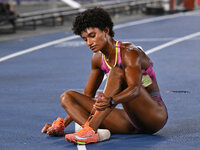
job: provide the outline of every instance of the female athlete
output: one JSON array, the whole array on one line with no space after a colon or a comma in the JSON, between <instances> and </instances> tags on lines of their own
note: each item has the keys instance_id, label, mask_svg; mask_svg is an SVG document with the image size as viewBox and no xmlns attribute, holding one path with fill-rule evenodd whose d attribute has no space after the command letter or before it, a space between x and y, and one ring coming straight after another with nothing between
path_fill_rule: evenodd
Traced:
<instances>
[{"instance_id":1,"label":"female athlete","mask_svg":"<svg viewBox=\"0 0 200 150\"><path fill-rule=\"evenodd\" d=\"M161 97L155 74L153 68L153 62L144 52L141 47L138 47L131 43L118 41L114 40L113 23L108 13L103 8L95 8L91 9L88 9L77 16L73 24L73 32L78 35L84 40L86 45L90 48L93 53L91 64L91 71L83 93L80 93L76 91L68 90L61 95L61 103L68 115L65 119L59 118L51 124L46 124L42 130L43 133L47 132L47 134L56 136L64 134L64 129L73 121L82 126L82 129L73 134L66 134L65 137L67 141L81 144L94 143L100 141L99 136L98 128L109 130L111 133L124 134L136 134L143 133L152 134L160 130L166 123L168 116L166 107ZM102 92L95 94L103 80L105 73L107 75L107 79L103 94ZM124 108L116 108L117 104L121 104Z\"/></svg>"}]
</instances>

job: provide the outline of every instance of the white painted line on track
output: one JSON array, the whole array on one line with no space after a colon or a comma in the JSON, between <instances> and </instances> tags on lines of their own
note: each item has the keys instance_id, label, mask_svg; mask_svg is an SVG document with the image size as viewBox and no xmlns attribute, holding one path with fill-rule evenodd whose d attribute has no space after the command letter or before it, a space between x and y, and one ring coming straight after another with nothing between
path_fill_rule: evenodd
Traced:
<instances>
[{"instance_id":1,"label":"white painted line on track","mask_svg":"<svg viewBox=\"0 0 200 150\"><path fill-rule=\"evenodd\" d=\"M78 144L77 146L78 150L87 150L85 145L80 145ZM79 124L75 123L75 132L77 132L81 127Z\"/></svg>"},{"instance_id":2,"label":"white painted line on track","mask_svg":"<svg viewBox=\"0 0 200 150\"><path fill-rule=\"evenodd\" d=\"M199 11L194 11L192 12L180 13L171 15L167 15L158 17L143 19L143 20L134 21L123 24L115 25L114 29L118 29L131 26L142 24L154 22L168 19L171 19L183 16L190 16L192 15L197 16L199 15Z\"/></svg>"},{"instance_id":3,"label":"white painted line on track","mask_svg":"<svg viewBox=\"0 0 200 150\"><path fill-rule=\"evenodd\" d=\"M162 42L171 41L177 39L177 37L168 37L164 38L161 37L157 38L136 38L130 39L132 38L128 39L122 39L122 41L135 42L133 43L138 42ZM197 38L188 39L191 40L200 40L200 37L195 37Z\"/></svg>"},{"instance_id":4,"label":"white painted line on track","mask_svg":"<svg viewBox=\"0 0 200 150\"><path fill-rule=\"evenodd\" d=\"M9 59L32 52L46 47L61 43L67 41L79 38L79 36L78 36L72 35L74 36L71 36L64 38L49 42L33 47L28 49L22 50L18 52L5 56L0 58L0 62L2 62ZM173 15L169 15L153 18L145 19L136 21L132 21L127 23L123 23L118 25L115 25L114 29L119 29L131 26L142 24L154 22L163 20L168 19L172 19L178 17L183 16L187 13L181 13ZM191 11L190 14L192 14ZM196 14L196 12L193 13Z\"/></svg>"},{"instance_id":5,"label":"white painted line on track","mask_svg":"<svg viewBox=\"0 0 200 150\"><path fill-rule=\"evenodd\" d=\"M188 40L195 37L200 36L200 32L197 32L192 34L176 39L171 41L164 44L158 46L154 48L150 49L145 52L147 55L160 50L175 44L182 42L186 40Z\"/></svg>"},{"instance_id":6,"label":"white painted line on track","mask_svg":"<svg viewBox=\"0 0 200 150\"><path fill-rule=\"evenodd\" d=\"M5 56L1 58L0 57L0 62L2 62L9 59L22 55L23 55L27 53L33 52L34 51L39 50L43 48L57 44L62 42L71 40L76 39L80 36L76 36L74 35L72 36L71 36L64 38L49 42L43 44L27 49L21 51Z\"/></svg>"},{"instance_id":7,"label":"white painted line on track","mask_svg":"<svg viewBox=\"0 0 200 150\"><path fill-rule=\"evenodd\" d=\"M182 16L184 16L184 13L177 13L179 14L169 15L163 16L151 18L144 19L142 20L134 21L122 24L116 25L115 25L114 29L119 29L132 26L142 24L154 22L163 20L176 18Z\"/></svg>"}]
</instances>

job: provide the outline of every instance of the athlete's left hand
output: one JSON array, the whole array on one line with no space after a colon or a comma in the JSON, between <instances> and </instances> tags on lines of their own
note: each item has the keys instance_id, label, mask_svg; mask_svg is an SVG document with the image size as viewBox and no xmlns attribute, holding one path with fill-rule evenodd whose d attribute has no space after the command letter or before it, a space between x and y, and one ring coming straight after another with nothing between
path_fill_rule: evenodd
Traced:
<instances>
[{"instance_id":1,"label":"athlete's left hand","mask_svg":"<svg viewBox=\"0 0 200 150\"><path fill-rule=\"evenodd\" d=\"M95 109L101 111L105 110L106 108L110 107L110 100L111 98L110 97L106 97L103 93L97 93L95 97L96 98L98 98L95 103L94 106Z\"/></svg>"}]
</instances>

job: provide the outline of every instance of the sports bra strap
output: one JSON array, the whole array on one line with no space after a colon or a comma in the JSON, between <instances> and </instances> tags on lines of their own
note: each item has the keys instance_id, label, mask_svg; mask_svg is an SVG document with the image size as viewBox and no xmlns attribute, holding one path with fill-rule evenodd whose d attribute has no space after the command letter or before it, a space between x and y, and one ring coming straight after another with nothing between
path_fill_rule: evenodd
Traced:
<instances>
[{"instance_id":1,"label":"sports bra strap","mask_svg":"<svg viewBox=\"0 0 200 150\"><path fill-rule=\"evenodd\" d=\"M117 66L116 65L120 67L121 65L121 57L120 50L120 46L122 42L118 41L116 43L116 52L117 52L116 56L115 60L116 58L115 62L116 61L115 65L113 67ZM109 65L109 63L108 65L105 59L105 57L102 53L102 61L101 68L106 74L110 71L111 67Z\"/></svg>"}]
</instances>

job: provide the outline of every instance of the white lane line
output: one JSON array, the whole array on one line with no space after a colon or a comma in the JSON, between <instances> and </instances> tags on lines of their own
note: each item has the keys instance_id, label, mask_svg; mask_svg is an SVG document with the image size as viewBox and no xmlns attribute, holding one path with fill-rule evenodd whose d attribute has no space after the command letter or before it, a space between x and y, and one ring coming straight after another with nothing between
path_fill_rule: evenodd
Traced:
<instances>
[{"instance_id":1,"label":"white lane line","mask_svg":"<svg viewBox=\"0 0 200 150\"><path fill-rule=\"evenodd\" d=\"M2 62L9 59L22 55L28 53L44 48L50 46L66 41L67 41L71 40L76 39L80 36L76 36L74 35L72 36L71 36L64 38L49 42L43 44L27 49L11 54L0 58L0 62Z\"/></svg>"},{"instance_id":2,"label":"white lane line","mask_svg":"<svg viewBox=\"0 0 200 150\"><path fill-rule=\"evenodd\" d=\"M80 145L78 144L77 146L78 150L87 150L85 145ZM81 127L79 124L75 123L75 132L77 132Z\"/></svg>"},{"instance_id":3,"label":"white lane line","mask_svg":"<svg viewBox=\"0 0 200 150\"><path fill-rule=\"evenodd\" d=\"M169 15L163 16L151 18L144 19L142 20L134 21L123 24L115 25L114 29L119 29L131 26L142 24L154 22L163 20L176 18L182 16L184 16L184 13L177 13L179 14Z\"/></svg>"},{"instance_id":4,"label":"white lane line","mask_svg":"<svg viewBox=\"0 0 200 150\"><path fill-rule=\"evenodd\" d=\"M50 46L61 43L67 41L79 38L79 36L72 35L74 36L71 36L64 38L49 42L33 47L28 49L22 50L18 52L5 56L0 58L0 62L2 62L9 59L28 53L44 48ZM172 19L178 17L183 16L186 14L184 13L179 13L181 14L169 15L153 18L145 19L136 21L132 21L130 22L117 25L115 25L114 29L119 29L131 26L142 24L153 22L160 21L166 19Z\"/></svg>"},{"instance_id":5,"label":"white lane line","mask_svg":"<svg viewBox=\"0 0 200 150\"><path fill-rule=\"evenodd\" d=\"M85 145L80 145L78 144L77 146L78 150L87 150ZM79 124L75 123L75 132L77 132L81 127Z\"/></svg>"},{"instance_id":6,"label":"white lane line","mask_svg":"<svg viewBox=\"0 0 200 150\"><path fill-rule=\"evenodd\" d=\"M114 29L118 29L131 26L142 24L154 22L163 20L176 18L182 16L190 16L195 15L193 16L198 16L200 11L194 11L194 12L178 13L179 14L168 15L157 17L144 19L142 20L129 22L124 24L115 25Z\"/></svg>"},{"instance_id":7,"label":"white lane line","mask_svg":"<svg viewBox=\"0 0 200 150\"><path fill-rule=\"evenodd\" d=\"M197 32L192 34L179 38L174 40L163 44L148 50L145 52L147 55L160 50L175 44L182 42L186 40L188 40L195 37L200 36L200 32Z\"/></svg>"},{"instance_id":8,"label":"white lane line","mask_svg":"<svg viewBox=\"0 0 200 150\"><path fill-rule=\"evenodd\" d=\"M122 39L121 37L120 41L122 41L126 42L126 41L134 43L139 42L162 42L171 41L177 39L177 36L176 38L174 37L168 37L162 38L163 37L159 38L138 38ZM55 45L55 48L68 48L85 46L85 42L82 40L77 40L75 41L66 41L59 44ZM194 38L188 40L200 40L200 37L196 37Z\"/></svg>"},{"instance_id":9,"label":"white lane line","mask_svg":"<svg viewBox=\"0 0 200 150\"><path fill-rule=\"evenodd\" d=\"M174 40L178 38L176 37L168 37L164 38L160 37L161 38L157 37L159 38L136 38L130 39L132 38L128 39L121 39L121 41L122 41L135 42L133 43L138 42L164 42ZM195 37L197 38L188 39L191 40L200 40L200 37Z\"/></svg>"}]
</instances>

